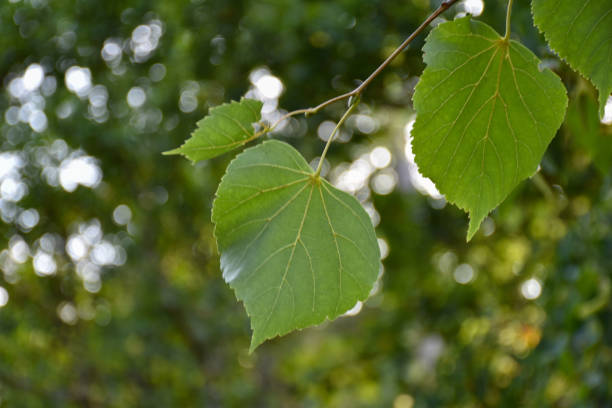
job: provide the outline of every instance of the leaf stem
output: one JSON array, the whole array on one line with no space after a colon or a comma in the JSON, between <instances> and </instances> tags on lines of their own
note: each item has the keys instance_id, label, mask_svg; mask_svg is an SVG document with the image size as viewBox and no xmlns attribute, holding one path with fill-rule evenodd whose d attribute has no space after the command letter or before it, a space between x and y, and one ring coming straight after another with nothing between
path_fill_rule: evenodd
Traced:
<instances>
[{"instance_id":1,"label":"leaf stem","mask_svg":"<svg viewBox=\"0 0 612 408\"><path fill-rule=\"evenodd\" d=\"M546 180L538 170L531 178L531 179L535 185L549 202L555 203L555 194L550 186Z\"/></svg>"},{"instance_id":2,"label":"leaf stem","mask_svg":"<svg viewBox=\"0 0 612 408\"><path fill-rule=\"evenodd\" d=\"M353 97L360 96L364 91L383 70L388 67L391 63L400 53L406 49L411 42L441 14L454 5L459 0L444 0L441 4L414 32L397 48L393 52L374 72L355 89L344 94L329 99L314 107L289 112L272 125L269 129L271 131L279 124L283 121L293 116L303 114L307 116L312 114L316 114L322 109L334 103Z\"/></svg>"},{"instance_id":3,"label":"leaf stem","mask_svg":"<svg viewBox=\"0 0 612 408\"><path fill-rule=\"evenodd\" d=\"M330 146L334 138L340 129L343 124L347 119L355 108L356 108L360 101L358 96L351 104L347 110L339 121L334 129L331 134L327 142L319 161L317 168L316 168L314 177L318 177L320 175L324 161Z\"/></svg>"},{"instance_id":4,"label":"leaf stem","mask_svg":"<svg viewBox=\"0 0 612 408\"><path fill-rule=\"evenodd\" d=\"M513 0L509 0L508 2L508 6L506 20L506 33L505 31L504 41L508 41L510 39L511 27L511 20L512 10Z\"/></svg>"}]
</instances>

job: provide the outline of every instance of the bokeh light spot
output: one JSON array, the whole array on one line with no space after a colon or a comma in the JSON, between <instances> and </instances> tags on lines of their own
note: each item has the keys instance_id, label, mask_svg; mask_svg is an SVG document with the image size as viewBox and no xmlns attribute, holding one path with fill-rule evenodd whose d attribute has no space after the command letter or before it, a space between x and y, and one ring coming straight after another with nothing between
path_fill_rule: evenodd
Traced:
<instances>
[{"instance_id":1,"label":"bokeh light spot","mask_svg":"<svg viewBox=\"0 0 612 408\"><path fill-rule=\"evenodd\" d=\"M144 90L140 87L132 87L129 91L127 95L127 101L129 106L133 108L139 108L145 103L146 99L146 95Z\"/></svg>"},{"instance_id":2,"label":"bokeh light spot","mask_svg":"<svg viewBox=\"0 0 612 408\"><path fill-rule=\"evenodd\" d=\"M391 164L392 156L390 151L386 147L378 146L372 150L369 156L370 161L373 166L380 169L387 167Z\"/></svg>"},{"instance_id":3,"label":"bokeh light spot","mask_svg":"<svg viewBox=\"0 0 612 408\"><path fill-rule=\"evenodd\" d=\"M6 306L9 300L9 295L6 289L0 286L0 308Z\"/></svg>"},{"instance_id":4,"label":"bokeh light spot","mask_svg":"<svg viewBox=\"0 0 612 408\"><path fill-rule=\"evenodd\" d=\"M464 0L462 4L465 11L465 12L470 14L473 16L480 16L482 13L484 9L484 4L482 0Z\"/></svg>"},{"instance_id":5,"label":"bokeh light spot","mask_svg":"<svg viewBox=\"0 0 612 408\"><path fill-rule=\"evenodd\" d=\"M531 278L522 283L520 290L523 297L529 300L534 300L540 297L542 290L542 286L541 282L537 279Z\"/></svg>"},{"instance_id":6,"label":"bokeh light spot","mask_svg":"<svg viewBox=\"0 0 612 408\"><path fill-rule=\"evenodd\" d=\"M121 204L116 207L113 212L113 219L116 224L121 225L127 225L130 221L132 217L132 213L129 207L125 204Z\"/></svg>"},{"instance_id":7,"label":"bokeh light spot","mask_svg":"<svg viewBox=\"0 0 612 408\"><path fill-rule=\"evenodd\" d=\"M38 89L41 85L44 79L44 71L40 64L31 64L26 70L23 77L23 84L24 88L28 91L32 91Z\"/></svg>"},{"instance_id":8,"label":"bokeh light spot","mask_svg":"<svg viewBox=\"0 0 612 408\"><path fill-rule=\"evenodd\" d=\"M607 101L606 105L605 106L604 116L601 122L606 125L612 125L612 96L610 96Z\"/></svg>"},{"instance_id":9,"label":"bokeh light spot","mask_svg":"<svg viewBox=\"0 0 612 408\"><path fill-rule=\"evenodd\" d=\"M101 170L95 162L95 159L89 156L81 156L79 157L69 158L62 161L59 171L59 180L61 185L66 191L71 192L75 190L80 185L92 188L96 187L102 179L102 174Z\"/></svg>"},{"instance_id":10,"label":"bokeh light spot","mask_svg":"<svg viewBox=\"0 0 612 408\"><path fill-rule=\"evenodd\" d=\"M467 264L461 264L453 271L453 276L456 282L464 285L470 283L474 279L475 275L474 269L471 265Z\"/></svg>"},{"instance_id":11,"label":"bokeh light spot","mask_svg":"<svg viewBox=\"0 0 612 408\"><path fill-rule=\"evenodd\" d=\"M86 96L92 85L91 76L91 72L89 68L85 68L77 66L72 66L66 71L65 75L65 79L66 87L71 91L81 97Z\"/></svg>"},{"instance_id":12,"label":"bokeh light spot","mask_svg":"<svg viewBox=\"0 0 612 408\"><path fill-rule=\"evenodd\" d=\"M55 274L57 269L57 265L55 261L51 255L43 251L38 251L35 255L33 261L33 265L36 273L40 276L47 276Z\"/></svg>"}]
</instances>

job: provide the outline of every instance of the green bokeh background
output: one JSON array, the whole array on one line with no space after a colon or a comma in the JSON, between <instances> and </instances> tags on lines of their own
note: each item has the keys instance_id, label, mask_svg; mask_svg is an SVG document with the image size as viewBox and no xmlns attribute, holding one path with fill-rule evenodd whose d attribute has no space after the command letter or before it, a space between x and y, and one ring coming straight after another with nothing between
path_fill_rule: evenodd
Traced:
<instances>
[{"instance_id":1,"label":"green bokeh background","mask_svg":"<svg viewBox=\"0 0 612 408\"><path fill-rule=\"evenodd\" d=\"M254 87L248 76L262 67L281 80L285 90L278 103L286 111L311 106L350 89L369 74L440 2L423 0L175 0L4 0L0 5L0 144L3 158L20 158L22 166L8 175L23 191L18 201L9 201L11 181L2 190L0 233L0 285L10 296L0 310L0 407L510 407L612 407L612 179L609 156L602 154L612 143L612 128L598 122L594 89L552 54L533 25L527 0L515 0L512 33L561 76L570 93L570 115L544 157L538 178L523 182L492 216L470 244L465 243L467 217L460 210L415 191L408 176L404 128L413 118L411 94L422 70L422 35L365 93L360 113L374 119L376 130L367 134L350 124L345 131L351 142L334 144L329 158L331 166L347 166L379 145L391 150L398 186L389 194L378 194L366 186L357 194L381 216L376 233L389 245L379 289L357 314L270 341L249 355L249 323L243 308L221 277L210 218L213 195L232 154L193 166L184 159L159 154L182 143L209 107L240 97ZM299 118L275 136L297 147L309 161L319 155L324 143L316 136L321 122L338 119L345 106L341 103L307 119ZM101 182L69 191L52 174L77 155L90 156L102 175ZM74 66L90 69L92 86L107 97L103 109L93 110L92 90L80 97L66 88L65 71ZM11 85L33 64L41 64L48 79L41 88L17 97ZM162 28L154 48L139 57L132 41L139 25ZM487 0L481 19L502 33L506 3ZM92 250L79 261L71 256L66 244L89 231ZM100 53L106 41L115 41L122 48L121 59L105 61ZM48 124L36 131L26 122L32 109L44 112ZM136 86L147 95L142 107L130 107L125 96ZM520 290L532 278L541 284L541 296L528 300ZM47 277L33 266L45 254L53 259L55 271ZM454 277L469 264L474 280L462 285ZM125 226L115 211L120 204L130 208L131 217ZM35 210L39 218L32 228L22 211ZM115 255L111 264L101 261L110 244ZM444 15L451 19L464 7L460 5Z\"/></svg>"}]
</instances>

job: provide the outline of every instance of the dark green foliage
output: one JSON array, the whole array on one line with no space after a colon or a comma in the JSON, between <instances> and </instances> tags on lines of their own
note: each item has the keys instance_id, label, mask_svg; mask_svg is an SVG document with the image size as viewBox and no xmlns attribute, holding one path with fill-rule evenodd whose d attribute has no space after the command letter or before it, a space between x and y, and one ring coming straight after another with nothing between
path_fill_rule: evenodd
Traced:
<instances>
[{"instance_id":1,"label":"dark green foliage","mask_svg":"<svg viewBox=\"0 0 612 408\"><path fill-rule=\"evenodd\" d=\"M612 401L610 280L612 243L612 179L595 168L569 122L544 155L540 183L523 182L487 220L468 246L465 242L464 213L414 190L404 128L414 118L407 103L423 67L420 38L365 94L356 120L348 122L343 139L351 138L351 145L334 144L329 154L330 165L363 166L375 146L385 146L393 155L392 168L372 169L358 190L360 199L381 216L376 232L389 247L379 288L357 315L271 341L249 355L249 319L221 276L210 216L214 194L232 154L198 165L159 154L181 144L210 107L241 98L250 88L249 73L264 66L284 83L280 106L288 110L307 107L353 87L355 79L362 79L432 11L428 1L397 2L362 0L324 1L164 1L22 0L0 4L1 152L21 156L19 178L28 188L17 203L3 201L3 212L16 210L17 218L0 221L0 284L9 294L8 304L0 308L0 400L7 407L243 406L266 407L329 407L427 406L526 406L605 407ZM47 129L38 133L13 116L28 100L11 97L10 82L36 62L56 79L56 90L43 95ZM573 102L579 75L553 58L532 26L528 3L516 1L513 23L516 35L561 76ZM344 107L339 104L314 117L296 119L276 133L310 159L321 153L323 143L316 138L321 121L338 119ZM53 171L77 148L98 161L77 161L83 177L97 165L103 178L94 188L54 182ZM90 68L92 84L107 88L106 114L65 87L65 72L73 66ZM150 56L136 58L128 42L138 25L154 25L159 19L163 32ZM504 22L504 2L488 1L482 19L501 33ZM101 49L110 38L124 50L120 61L102 59ZM527 301L520 289L533 278L542 285L541 297ZM67 250L69 239L86 234L97 252L81 256L78 240ZM57 269L51 276L36 275L32 260L38 254L39 274L51 266L43 255L51 253ZM377 193L385 180L397 180L396 188L388 195ZM30 229L33 213L18 217L26 209L36 209L39 221ZM5 198L17 194L9 182L2 190ZM472 282L463 286L454 279L468 276L472 267ZM29 246L22 264L23 246L17 235ZM131 105L125 99L133 87Z\"/></svg>"}]
</instances>

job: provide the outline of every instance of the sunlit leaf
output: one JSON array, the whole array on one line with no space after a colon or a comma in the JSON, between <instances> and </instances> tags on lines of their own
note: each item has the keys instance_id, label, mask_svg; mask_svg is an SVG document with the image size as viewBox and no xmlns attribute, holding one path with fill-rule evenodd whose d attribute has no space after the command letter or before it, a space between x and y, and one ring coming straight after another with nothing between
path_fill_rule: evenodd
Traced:
<instances>
[{"instance_id":1,"label":"sunlit leaf","mask_svg":"<svg viewBox=\"0 0 612 408\"><path fill-rule=\"evenodd\" d=\"M532 8L535 24L544 34L551 47L573 68L592 81L599 91L599 99L600 103L599 116L603 119L605 104L612 90L612 0L532 0Z\"/></svg>"},{"instance_id":2,"label":"sunlit leaf","mask_svg":"<svg viewBox=\"0 0 612 408\"><path fill-rule=\"evenodd\" d=\"M547 147L562 123L567 103L565 88L558 77L550 71L538 69L539 61L529 50L517 42L504 40L489 25L466 18L441 24L430 33L424 48L427 66L415 91L414 101L417 117L413 130L413 150L417 164L423 175L432 179L440 191L449 201L470 213L468 240L476 233L482 221L509 193L522 180L534 174Z\"/></svg>"},{"instance_id":3,"label":"sunlit leaf","mask_svg":"<svg viewBox=\"0 0 612 408\"><path fill-rule=\"evenodd\" d=\"M234 101L210 109L209 114L197 123L197 128L189 139L179 148L167 152L164 154L180 154L195 162L212 158L242 146L261 135L253 129L253 124L261 119L262 102L244 98L239 102Z\"/></svg>"},{"instance_id":4,"label":"sunlit leaf","mask_svg":"<svg viewBox=\"0 0 612 408\"><path fill-rule=\"evenodd\" d=\"M213 209L213 219L224 278L235 291L237 298L244 302L253 329L252 350L267 339L323 322L326 318L333 319L350 309L359 301L367 298L379 273L380 255L375 233L369 217L355 198L334 188L326 181L316 176L302 156L288 144L277 141L267 141L242 153L230 164L218 190Z\"/></svg>"}]
</instances>

